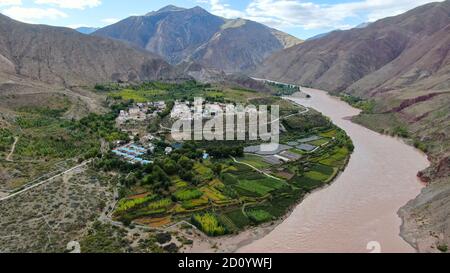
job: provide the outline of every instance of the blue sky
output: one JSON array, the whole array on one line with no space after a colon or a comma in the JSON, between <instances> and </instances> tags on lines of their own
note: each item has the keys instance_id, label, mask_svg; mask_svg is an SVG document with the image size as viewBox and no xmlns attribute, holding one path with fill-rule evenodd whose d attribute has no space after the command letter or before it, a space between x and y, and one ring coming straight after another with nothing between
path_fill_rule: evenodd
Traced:
<instances>
[{"instance_id":1,"label":"blue sky","mask_svg":"<svg viewBox=\"0 0 450 273\"><path fill-rule=\"evenodd\" d=\"M254 20L284 31L303 39L335 29L348 29L361 23L374 21L382 18L399 14L417 6L436 1L424 0L175 0L169 1L153 0L22 0L0 0L0 12L15 19L30 23L37 23L70 27L88 26L95 27L101 27L133 15L142 15L161 8L169 4L187 8L199 5L214 14L228 18L235 18L240 17Z\"/></svg>"}]
</instances>

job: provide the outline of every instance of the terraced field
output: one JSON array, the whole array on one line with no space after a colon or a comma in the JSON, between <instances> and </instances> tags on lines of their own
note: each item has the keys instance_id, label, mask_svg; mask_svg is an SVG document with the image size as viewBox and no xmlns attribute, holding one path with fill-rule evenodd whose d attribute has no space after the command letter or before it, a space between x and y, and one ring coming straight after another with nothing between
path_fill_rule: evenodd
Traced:
<instances>
[{"instance_id":1,"label":"terraced field","mask_svg":"<svg viewBox=\"0 0 450 273\"><path fill-rule=\"evenodd\" d=\"M263 157L247 154L231 155L244 148L243 143L237 142L189 142L169 155L160 155L151 166L140 167L132 166L122 166L118 173L125 171L122 179L125 186L122 192L122 198L115 210L113 218L126 224L134 223L142 225L165 227L181 221L189 221L210 236L219 236L224 234L238 232L250 226L272 221L284 215L301 200L305 194L330 182L344 167L351 152L351 141L345 134L317 112L310 111L303 116L290 116L285 124L287 131L282 134L282 143L315 137L309 143L318 147L314 152L304 152L293 148L290 162L273 165L265 161ZM305 110L282 99L243 90L222 90L188 85L189 96L199 94L236 102L247 102L257 104L279 104L283 113L287 114L298 113ZM110 92L110 95L120 95L121 99L135 99L156 100L161 99L165 91L173 92L174 99L187 99L180 90L171 85L161 86L149 85L136 89L130 89ZM202 157L205 151L211 156L206 160ZM165 145L170 145L170 140L163 138ZM111 165L111 162L102 162L97 165ZM113 157L105 160L115 162ZM137 194L139 198L129 198ZM261 144L255 141L252 145Z\"/></svg>"}]
</instances>

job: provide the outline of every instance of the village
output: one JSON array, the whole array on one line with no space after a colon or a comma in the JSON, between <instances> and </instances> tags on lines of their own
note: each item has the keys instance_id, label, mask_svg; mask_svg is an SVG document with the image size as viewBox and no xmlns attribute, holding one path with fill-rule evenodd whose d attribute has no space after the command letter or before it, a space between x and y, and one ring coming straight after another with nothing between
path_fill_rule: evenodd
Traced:
<instances>
[{"instance_id":1,"label":"village","mask_svg":"<svg viewBox=\"0 0 450 273\"><path fill-rule=\"evenodd\" d=\"M145 131L145 125L153 119L157 118L160 114L168 110L168 104L164 101L158 101L156 102L136 103L127 110L121 110L116 122L118 127L123 131L129 134L130 142L126 143L122 141L116 142L117 146L112 152L129 163L146 165L152 163L156 152L157 146L167 142L167 131L162 134L153 134ZM297 139L278 145L278 148L269 152L261 151L261 145L248 146L244 148L244 153L248 155L253 155L258 157L264 162L270 165L278 165L299 160L303 154L313 152L328 144L332 139L326 138L316 135L312 135L307 137ZM170 124L178 120L185 121L192 121L198 117L204 120L209 120L222 113L230 114L236 114L235 109L224 103L216 103L208 104L204 102L201 105L201 114L195 103L188 101L184 101L176 100L171 106L170 113L168 117ZM182 143L175 142L170 144L166 144L159 153L161 155L168 155L177 149L182 148ZM138 129L143 126L144 129Z\"/></svg>"},{"instance_id":2,"label":"village","mask_svg":"<svg viewBox=\"0 0 450 273\"><path fill-rule=\"evenodd\" d=\"M156 101L158 102L136 103L127 110L121 110L115 124L124 132L129 133L130 143L122 141L115 142L117 147L112 150L113 153L129 163L146 165L154 162L152 159L155 155L158 144L165 141L167 136L164 134L154 134L146 132L143 133L142 126L156 118L168 108L168 104L164 101ZM185 120L192 121L195 116L195 106L192 102L176 100L169 114L170 123L179 120ZM203 110L201 117L203 119L211 119L219 113L225 111L226 105L222 103L218 104L206 105ZM167 155L171 154L175 150L181 148L183 144L175 142L171 144L167 144L162 154ZM206 153L202 156L206 159L210 156Z\"/></svg>"},{"instance_id":3,"label":"village","mask_svg":"<svg viewBox=\"0 0 450 273\"><path fill-rule=\"evenodd\" d=\"M273 221L281 217L307 193L332 181L345 166L351 152L351 140L326 118L312 110L295 104L281 97L241 90L229 90L225 93L197 85L187 86L170 86L171 92L166 99L153 89L138 91L139 96L127 97L128 92L114 91L113 99L120 97L125 106L118 113L115 124L129 139L113 143L112 153L95 164L99 169L107 171L116 170L120 181L120 198L112 213L112 218L125 224L164 229L181 222L189 222L208 236L218 236L243 231L246 227ZM178 132L174 127L180 121L193 126L193 134L197 133L195 125L197 121L202 120L202 135L215 118L229 113L238 116L242 111L249 116L244 116L245 126L233 126L235 139L196 140L175 138ZM258 124L261 120L259 115L267 104L272 112L272 105L279 107L279 138L276 142L277 149L269 151L262 146L272 142L260 139L261 127L251 118L251 114L256 114ZM274 120L272 115L269 120L263 119L263 125L272 132ZM187 96L184 87L197 89L195 95ZM253 127L257 127L257 139L249 139ZM239 140L239 134L243 130L246 140ZM198 97L207 98L199 102Z\"/></svg>"}]
</instances>

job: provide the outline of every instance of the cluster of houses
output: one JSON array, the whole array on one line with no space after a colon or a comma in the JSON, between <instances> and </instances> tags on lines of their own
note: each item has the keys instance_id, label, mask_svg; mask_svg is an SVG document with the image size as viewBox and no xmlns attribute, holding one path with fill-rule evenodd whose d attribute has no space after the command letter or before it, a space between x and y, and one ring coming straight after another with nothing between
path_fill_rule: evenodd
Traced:
<instances>
[{"instance_id":1,"label":"cluster of houses","mask_svg":"<svg viewBox=\"0 0 450 273\"><path fill-rule=\"evenodd\" d=\"M117 148L112 151L114 154L122 158L131 163L136 164L134 163L139 163L144 165L152 163L152 161L146 160L141 157L146 154L148 150L148 149L136 144L132 143Z\"/></svg>"},{"instance_id":2,"label":"cluster of houses","mask_svg":"<svg viewBox=\"0 0 450 273\"><path fill-rule=\"evenodd\" d=\"M197 117L198 114L195 108L196 107L193 103L186 101L187 102L180 101L176 101L172 110L170 117L175 120L192 120ZM210 119L218 114L227 112L227 105L223 103L218 103L214 104L206 104L202 110L201 117L203 119Z\"/></svg>"},{"instance_id":3,"label":"cluster of houses","mask_svg":"<svg viewBox=\"0 0 450 273\"><path fill-rule=\"evenodd\" d=\"M144 144L138 144L133 142L121 146L116 148L112 150L112 153L126 161L133 164L140 164L144 165L149 164L154 162L147 159L143 159L144 155L147 155L155 153L156 146L152 143ZM182 146L180 146L175 145L172 147L165 147L164 153L167 155L171 154L175 150Z\"/></svg>"},{"instance_id":4,"label":"cluster of houses","mask_svg":"<svg viewBox=\"0 0 450 273\"><path fill-rule=\"evenodd\" d=\"M150 118L155 116L159 113L164 111L168 105L163 101L156 102L138 103L132 107L127 110L121 110L117 121L120 125L130 120L139 121L144 121Z\"/></svg>"}]
</instances>

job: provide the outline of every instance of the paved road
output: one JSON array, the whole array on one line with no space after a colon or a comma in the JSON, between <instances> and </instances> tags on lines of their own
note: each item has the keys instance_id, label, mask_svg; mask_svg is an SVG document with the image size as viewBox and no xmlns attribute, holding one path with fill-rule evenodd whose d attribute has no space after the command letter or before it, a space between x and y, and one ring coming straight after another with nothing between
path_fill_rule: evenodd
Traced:
<instances>
[{"instance_id":1,"label":"paved road","mask_svg":"<svg viewBox=\"0 0 450 273\"><path fill-rule=\"evenodd\" d=\"M83 163L65 171L52 177L48 179L30 186L13 194L7 196L2 198L0 198L0 202L8 200L26 192L30 190L50 182L56 178L57 178L64 175L74 171L75 170L85 166L86 165L92 161L90 159L89 161L83 162Z\"/></svg>"}]
</instances>

